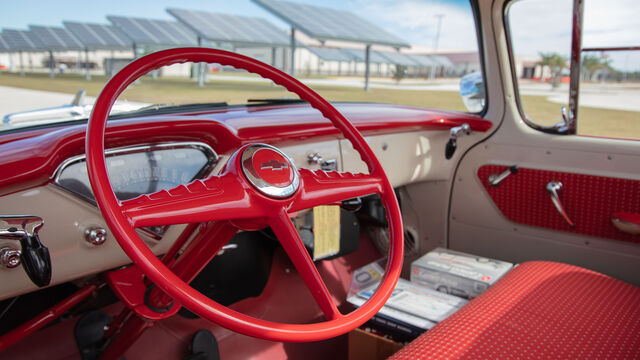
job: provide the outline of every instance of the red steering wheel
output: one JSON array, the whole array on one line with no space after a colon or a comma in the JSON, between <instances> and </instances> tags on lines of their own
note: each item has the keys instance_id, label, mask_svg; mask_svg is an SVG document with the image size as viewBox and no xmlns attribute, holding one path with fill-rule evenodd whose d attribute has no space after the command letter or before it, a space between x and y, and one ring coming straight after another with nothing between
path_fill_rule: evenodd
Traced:
<instances>
[{"instance_id":1,"label":"red steering wheel","mask_svg":"<svg viewBox=\"0 0 640 360\"><path fill-rule=\"evenodd\" d=\"M156 52L138 59L129 64L110 80L99 95L89 121L86 139L87 164L90 182L98 205L110 229L124 251L153 283L196 314L227 328L246 335L276 341L317 341L337 336L352 330L372 317L383 305L391 294L401 272L403 257L403 228L400 210L394 191L379 161L358 130L327 101L296 79L268 65L251 58L225 51L201 48L179 48ZM198 62L216 63L246 70L266 78L296 94L329 119L353 145L368 166L369 174L356 174L296 169L292 161L275 147L262 144L249 144L238 149L229 159L222 173L187 185L121 202L116 197L109 180L105 164L104 134L108 115L118 96L136 79L152 70L165 66L185 62ZM327 320L310 324L286 324L254 318L222 306L195 290L177 276L155 256L133 229L145 226L188 223L219 220L230 220L240 228L255 226L270 226L308 287ZM387 269L378 289L363 306L345 315L338 310L288 215L293 212L375 193L379 194L387 211L391 236Z\"/></svg>"}]
</instances>

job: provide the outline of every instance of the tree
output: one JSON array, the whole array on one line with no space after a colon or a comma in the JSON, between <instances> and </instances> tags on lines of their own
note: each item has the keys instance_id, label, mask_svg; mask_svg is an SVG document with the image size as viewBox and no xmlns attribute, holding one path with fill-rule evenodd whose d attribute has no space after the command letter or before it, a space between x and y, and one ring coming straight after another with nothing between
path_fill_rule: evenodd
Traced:
<instances>
[{"instance_id":1,"label":"tree","mask_svg":"<svg viewBox=\"0 0 640 360\"><path fill-rule=\"evenodd\" d=\"M562 71L563 69L567 68L567 62L566 58L561 55L557 53L540 53L541 60L537 63L542 66L547 66L550 70L551 74L550 79L550 83L553 89L558 87L560 83Z\"/></svg>"},{"instance_id":2,"label":"tree","mask_svg":"<svg viewBox=\"0 0 640 360\"><path fill-rule=\"evenodd\" d=\"M395 69L392 75L394 80L399 83L402 79L406 76L407 70L406 66L396 64L395 67Z\"/></svg>"},{"instance_id":3,"label":"tree","mask_svg":"<svg viewBox=\"0 0 640 360\"><path fill-rule=\"evenodd\" d=\"M602 61L599 56L591 55L585 55L582 59L582 65L584 73L584 80L593 80L593 77L597 71L605 68L608 65Z\"/></svg>"}]
</instances>

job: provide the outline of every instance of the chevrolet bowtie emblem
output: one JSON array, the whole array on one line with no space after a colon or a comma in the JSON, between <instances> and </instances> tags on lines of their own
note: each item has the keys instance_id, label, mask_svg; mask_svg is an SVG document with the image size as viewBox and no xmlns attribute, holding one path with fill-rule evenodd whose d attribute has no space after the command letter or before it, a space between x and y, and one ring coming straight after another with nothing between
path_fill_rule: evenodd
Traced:
<instances>
[{"instance_id":1,"label":"chevrolet bowtie emblem","mask_svg":"<svg viewBox=\"0 0 640 360\"><path fill-rule=\"evenodd\" d=\"M290 166L285 162L281 162L275 159L269 160L271 161L261 163L260 166L261 169L265 169L280 170L286 169Z\"/></svg>"}]
</instances>

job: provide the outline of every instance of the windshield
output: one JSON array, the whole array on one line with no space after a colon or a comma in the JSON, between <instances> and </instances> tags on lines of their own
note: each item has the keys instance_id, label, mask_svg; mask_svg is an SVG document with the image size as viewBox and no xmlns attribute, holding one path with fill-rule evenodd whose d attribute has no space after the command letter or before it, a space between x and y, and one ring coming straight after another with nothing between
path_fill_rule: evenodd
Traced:
<instances>
[{"instance_id":1,"label":"windshield","mask_svg":"<svg viewBox=\"0 0 640 360\"><path fill-rule=\"evenodd\" d=\"M397 2L360 0L316 2L301 0L248 0L235 2L158 1L144 6L135 2L120 3L115 10L107 6L97 6L88 11L86 7L73 1L58 4L45 15L31 10L51 6L43 1L16 2L4 7L0 19L0 115L3 119L0 131L57 122L85 119L89 116L93 101L109 78L133 59L162 49L185 46L201 46L229 50L260 60L292 75L332 102L359 102L384 103L469 112L482 112L485 94L472 7L468 1L402 0ZM182 112L181 104L193 108L217 108L240 104L286 103L298 97L256 75L220 64L187 64L164 67L148 74L132 85L121 95L111 112L134 115L155 111Z\"/></svg>"}]
</instances>

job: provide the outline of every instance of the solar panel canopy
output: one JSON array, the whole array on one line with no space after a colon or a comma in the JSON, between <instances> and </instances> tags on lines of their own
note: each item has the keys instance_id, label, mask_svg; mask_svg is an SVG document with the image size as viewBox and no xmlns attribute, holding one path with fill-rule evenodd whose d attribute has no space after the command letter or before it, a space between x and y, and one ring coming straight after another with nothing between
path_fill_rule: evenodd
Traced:
<instances>
[{"instance_id":1,"label":"solar panel canopy","mask_svg":"<svg viewBox=\"0 0 640 360\"><path fill-rule=\"evenodd\" d=\"M10 29L3 29L2 36L11 51L41 51L45 49L44 47L40 42L37 37L35 37L31 31L18 30Z\"/></svg>"},{"instance_id":2,"label":"solar panel canopy","mask_svg":"<svg viewBox=\"0 0 640 360\"><path fill-rule=\"evenodd\" d=\"M30 29L34 36L38 38L43 47L49 50L80 50L85 48L82 43L73 36L70 31L65 28L44 26L30 25Z\"/></svg>"},{"instance_id":3,"label":"solar panel canopy","mask_svg":"<svg viewBox=\"0 0 640 360\"><path fill-rule=\"evenodd\" d=\"M214 42L227 42L236 44L251 45L276 46L289 46L290 41L287 34L264 19L259 18L216 13L182 9L170 8L166 11L179 20L183 24L195 32L203 39Z\"/></svg>"},{"instance_id":4,"label":"solar panel canopy","mask_svg":"<svg viewBox=\"0 0 640 360\"><path fill-rule=\"evenodd\" d=\"M308 47L308 50L323 60L328 61L341 61L348 62L356 60L354 56L337 48L319 47Z\"/></svg>"},{"instance_id":5,"label":"solar panel canopy","mask_svg":"<svg viewBox=\"0 0 640 360\"><path fill-rule=\"evenodd\" d=\"M10 50L9 47L9 46L3 38L1 33L0 35L0 52L7 52Z\"/></svg>"},{"instance_id":6,"label":"solar panel canopy","mask_svg":"<svg viewBox=\"0 0 640 360\"><path fill-rule=\"evenodd\" d=\"M257 4L263 7L295 28L318 40L335 40L355 42L376 45L384 45L396 47L409 47L410 45L379 27L349 12L328 8L277 0L252 0Z\"/></svg>"},{"instance_id":7,"label":"solar panel canopy","mask_svg":"<svg viewBox=\"0 0 640 360\"><path fill-rule=\"evenodd\" d=\"M193 46L197 45L197 35L191 30L179 22L162 20L115 16L107 16L107 19L110 21L131 39L135 44L140 45L173 46Z\"/></svg>"},{"instance_id":8,"label":"solar panel canopy","mask_svg":"<svg viewBox=\"0 0 640 360\"><path fill-rule=\"evenodd\" d=\"M415 61L408 56L404 54L396 52L381 52L381 55L389 60L389 63L398 65L409 66L419 66L420 64Z\"/></svg>"},{"instance_id":9,"label":"solar panel canopy","mask_svg":"<svg viewBox=\"0 0 640 360\"><path fill-rule=\"evenodd\" d=\"M430 58L435 62L442 66L447 67L453 67L454 65L447 57L440 55L429 55Z\"/></svg>"},{"instance_id":10,"label":"solar panel canopy","mask_svg":"<svg viewBox=\"0 0 640 360\"><path fill-rule=\"evenodd\" d=\"M366 58L365 57L365 49L359 49L345 48L341 50L353 57L355 61L361 62L365 62ZM369 59L371 63L388 63L389 61L387 58L383 57L381 53L377 51L370 51L370 59Z\"/></svg>"},{"instance_id":11,"label":"solar panel canopy","mask_svg":"<svg viewBox=\"0 0 640 360\"><path fill-rule=\"evenodd\" d=\"M127 37L121 30L112 25L64 21L63 24L83 45L87 49L104 49L109 50L126 49L130 49L133 44L132 40Z\"/></svg>"},{"instance_id":12,"label":"solar panel canopy","mask_svg":"<svg viewBox=\"0 0 640 360\"><path fill-rule=\"evenodd\" d=\"M421 55L405 54L408 56L413 60L422 66L427 67L435 66L440 65L434 61L429 57L425 55Z\"/></svg>"}]
</instances>

